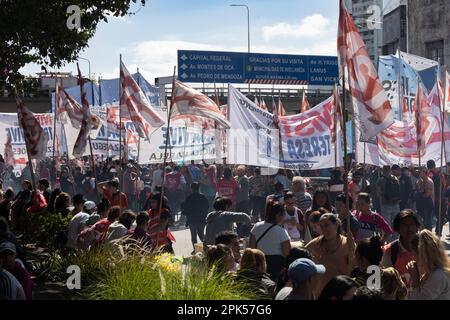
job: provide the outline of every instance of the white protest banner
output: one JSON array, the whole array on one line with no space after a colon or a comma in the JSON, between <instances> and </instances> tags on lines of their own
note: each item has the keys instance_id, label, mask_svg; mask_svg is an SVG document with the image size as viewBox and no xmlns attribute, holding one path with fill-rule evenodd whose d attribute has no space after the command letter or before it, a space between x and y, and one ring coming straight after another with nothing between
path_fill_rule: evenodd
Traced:
<instances>
[{"instance_id":1,"label":"white protest banner","mask_svg":"<svg viewBox=\"0 0 450 320\"><path fill-rule=\"evenodd\" d=\"M354 127L355 133L356 148L355 149L355 158L357 163L361 163L371 165L379 166L380 164L379 151L377 142L377 138L372 138L368 141L364 143L361 132L357 123Z\"/></svg>"},{"instance_id":2,"label":"white protest banner","mask_svg":"<svg viewBox=\"0 0 450 320\"><path fill-rule=\"evenodd\" d=\"M242 94L235 88L229 84L229 93L228 112L231 129L227 129L227 164L241 164L272 168L275 167L280 167L279 158L279 131L275 127L273 119L273 115L263 110L253 102Z\"/></svg>"},{"instance_id":3,"label":"white protest banner","mask_svg":"<svg viewBox=\"0 0 450 320\"><path fill-rule=\"evenodd\" d=\"M20 125L19 127L17 114L11 113L0 113L0 135L1 139L0 146L0 152L2 156L5 152L5 143L9 134L11 138L11 144L14 157L14 171L19 172L25 167L28 160L23 131ZM53 153L53 114L49 113L44 113L42 114L35 114L36 118L49 138L47 146L46 155L47 157L51 157Z\"/></svg>"},{"instance_id":4,"label":"white protest banner","mask_svg":"<svg viewBox=\"0 0 450 320\"><path fill-rule=\"evenodd\" d=\"M193 126L189 119L184 120L179 120L171 121L170 126L170 142L168 145L168 152L167 161L178 163L189 161L216 160L216 151L219 145L216 145L216 134L218 137L221 131L211 127L203 128L199 126ZM149 136L150 142L141 140L139 159L139 164L154 164L163 163L167 136L167 125L163 125L152 132ZM167 112L165 108L154 107L162 118L167 124Z\"/></svg>"},{"instance_id":5,"label":"white protest banner","mask_svg":"<svg viewBox=\"0 0 450 320\"><path fill-rule=\"evenodd\" d=\"M284 117L280 117L279 127L281 134L283 155L280 160L284 167L291 169L306 170L312 170L330 168L335 167L337 159L337 167L342 166L342 156L340 139L337 139L337 157L335 157L335 144L331 142L333 122L333 112L334 108L332 96L315 107L303 113L291 116ZM338 130L338 138L340 135L340 130Z\"/></svg>"}]
</instances>

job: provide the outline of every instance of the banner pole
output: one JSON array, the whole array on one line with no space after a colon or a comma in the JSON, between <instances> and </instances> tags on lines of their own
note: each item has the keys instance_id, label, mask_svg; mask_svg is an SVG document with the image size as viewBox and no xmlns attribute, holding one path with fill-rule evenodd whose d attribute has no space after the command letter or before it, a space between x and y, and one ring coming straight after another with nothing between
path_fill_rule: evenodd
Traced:
<instances>
[{"instance_id":1,"label":"banner pole","mask_svg":"<svg viewBox=\"0 0 450 320\"><path fill-rule=\"evenodd\" d=\"M438 81L439 81L438 73L439 67L436 71L436 85L439 103L439 107L441 124L441 151L439 176L439 191L438 202L439 200L438 209L438 217L437 226L438 232L436 232L440 238L442 231L442 220L441 222L442 214L442 197L443 177L443 169L442 171L443 165L445 136L444 135L444 117L445 109L442 108L442 105ZM444 68L444 77L446 76Z\"/></svg>"},{"instance_id":2,"label":"banner pole","mask_svg":"<svg viewBox=\"0 0 450 320\"><path fill-rule=\"evenodd\" d=\"M97 184L97 175L95 165L94 155L93 152L92 143L90 135L88 136L88 140L90 151L90 156L92 172L94 176L95 181ZM95 104L94 84L91 78L90 80L91 86L91 90L92 106L96 105ZM100 198L98 190L98 188L95 188L96 192L96 196L97 202L100 202Z\"/></svg>"},{"instance_id":3,"label":"banner pole","mask_svg":"<svg viewBox=\"0 0 450 320\"><path fill-rule=\"evenodd\" d=\"M122 154L123 150L122 143L122 107L121 103L122 103L121 99L122 91L122 54L120 54L120 69L121 69L119 81L119 164L119 176L120 188L120 192L123 192L123 177L122 162L123 158ZM122 202L120 199L120 208L122 208ZM119 198L122 199L121 195Z\"/></svg>"},{"instance_id":4,"label":"banner pole","mask_svg":"<svg viewBox=\"0 0 450 320\"><path fill-rule=\"evenodd\" d=\"M53 164L55 167L55 169L52 174L52 181L53 187L56 183L56 138L57 140L56 131L57 112L58 110L58 91L60 90L59 86L60 86L57 76L56 80L55 93L55 105L54 114L53 133Z\"/></svg>"},{"instance_id":5,"label":"banner pole","mask_svg":"<svg viewBox=\"0 0 450 320\"><path fill-rule=\"evenodd\" d=\"M171 99L168 114L167 128L165 146L164 150L163 171L162 183L161 190L161 194L159 211L161 212L164 199L165 186L165 178L166 174L165 171L165 167L167 159L167 149L168 149L171 138L170 131L170 123L173 105L174 104L174 100L176 71L176 66L174 66L174 69L172 85Z\"/></svg>"},{"instance_id":6,"label":"banner pole","mask_svg":"<svg viewBox=\"0 0 450 320\"><path fill-rule=\"evenodd\" d=\"M348 174L349 170L348 166L347 147L346 125L348 116L348 113L346 109L346 86L345 69L346 68L342 67L342 83L343 87L342 98L342 106L343 128L343 133L344 155L344 172L343 176L344 190L346 202L346 206L349 211L351 211L351 208L349 208L349 204L348 181ZM347 235L349 236L351 235L350 220L350 216L347 220L346 228L347 230Z\"/></svg>"},{"instance_id":7,"label":"banner pole","mask_svg":"<svg viewBox=\"0 0 450 320\"><path fill-rule=\"evenodd\" d=\"M29 166L30 169L30 173L33 190L36 190L36 181L33 167L32 158L28 141L27 140L26 135L24 135L25 144L26 148ZM17 89L15 89L16 101L17 108L18 108L17 101L18 94ZM22 130L26 130L25 129L21 122L20 125L22 128Z\"/></svg>"},{"instance_id":8,"label":"banner pole","mask_svg":"<svg viewBox=\"0 0 450 320\"><path fill-rule=\"evenodd\" d=\"M418 161L419 169L421 166L421 156L420 147L419 134L420 132L419 127L420 121L419 123L420 113L420 96L417 92L417 98L415 102L416 106L415 114L416 126L416 137L417 145ZM419 81L419 77L417 77L417 90L419 91L420 82Z\"/></svg>"}]
</instances>

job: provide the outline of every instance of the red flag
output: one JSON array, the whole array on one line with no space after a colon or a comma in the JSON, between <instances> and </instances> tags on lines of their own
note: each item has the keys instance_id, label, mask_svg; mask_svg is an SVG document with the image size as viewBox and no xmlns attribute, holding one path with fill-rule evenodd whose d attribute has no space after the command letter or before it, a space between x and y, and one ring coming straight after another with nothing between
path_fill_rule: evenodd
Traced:
<instances>
[{"instance_id":1,"label":"red flag","mask_svg":"<svg viewBox=\"0 0 450 320\"><path fill-rule=\"evenodd\" d=\"M189 86L177 80L175 82L175 87L173 91L173 97L172 113L173 119L182 119L186 116L195 116L215 121L219 127L229 128L230 124L221 111L215 102L205 95Z\"/></svg>"},{"instance_id":2,"label":"red flag","mask_svg":"<svg viewBox=\"0 0 450 320\"><path fill-rule=\"evenodd\" d=\"M429 125L429 117L432 112L431 107L428 101L428 98L425 93L420 83L418 83L416 96L414 103L414 111L416 123L416 134L418 150L421 156L425 155L426 143L431 138L432 132L428 129L432 126Z\"/></svg>"},{"instance_id":3,"label":"red flag","mask_svg":"<svg viewBox=\"0 0 450 320\"><path fill-rule=\"evenodd\" d=\"M268 109L264 99L262 97L261 100L260 108L266 111L268 111Z\"/></svg>"},{"instance_id":4,"label":"red flag","mask_svg":"<svg viewBox=\"0 0 450 320\"><path fill-rule=\"evenodd\" d=\"M78 73L78 79L80 87L80 93L82 105L83 116L81 124L80 131L74 146L73 152L73 156L78 158L83 156L85 152L88 140L92 130L98 130L101 124L98 117L92 115L90 111L89 104L86 94L84 90L84 80L82 77L78 64L77 63Z\"/></svg>"},{"instance_id":5,"label":"red flag","mask_svg":"<svg viewBox=\"0 0 450 320\"><path fill-rule=\"evenodd\" d=\"M282 102L281 101L280 97L278 100L278 115L281 116L286 116L286 112Z\"/></svg>"},{"instance_id":6,"label":"red flag","mask_svg":"<svg viewBox=\"0 0 450 320\"><path fill-rule=\"evenodd\" d=\"M128 117L133 123L140 137L149 139L150 131L151 128L157 128L162 126L165 122L159 114L154 109L150 104L142 90L133 78L121 60L120 69L120 82L121 86L120 101L120 107L122 112L122 116Z\"/></svg>"},{"instance_id":7,"label":"red flag","mask_svg":"<svg viewBox=\"0 0 450 320\"><path fill-rule=\"evenodd\" d=\"M378 74L373 64L370 59L364 43L351 17L346 8L343 0L340 0L340 12L337 44L338 48L339 63L341 67L341 74L345 67L348 71L348 80L350 93L356 120L361 129L362 139L366 141L375 136L380 132L390 126L394 121L391 105L383 87L379 79Z\"/></svg>"},{"instance_id":8,"label":"red flag","mask_svg":"<svg viewBox=\"0 0 450 320\"><path fill-rule=\"evenodd\" d=\"M273 121L276 127L278 127L279 123L279 115L277 107L275 103L275 101L273 97L272 98L272 107L273 117Z\"/></svg>"},{"instance_id":9,"label":"red flag","mask_svg":"<svg viewBox=\"0 0 450 320\"><path fill-rule=\"evenodd\" d=\"M15 164L14 155L12 147L12 141L10 133L8 132L7 136L7 140L5 144L4 155L5 164L8 166L14 166Z\"/></svg>"},{"instance_id":10,"label":"red flag","mask_svg":"<svg viewBox=\"0 0 450 320\"><path fill-rule=\"evenodd\" d=\"M332 104L333 104L332 109L332 115L331 136L331 142L334 143L336 142L337 134L338 122L342 133L343 131L343 116L341 107L340 98L338 90L337 85L334 86Z\"/></svg>"},{"instance_id":11,"label":"red flag","mask_svg":"<svg viewBox=\"0 0 450 320\"><path fill-rule=\"evenodd\" d=\"M305 112L310 109L310 105L305 94L305 91L303 91L302 101L301 106L301 111L302 113Z\"/></svg>"},{"instance_id":12,"label":"red flag","mask_svg":"<svg viewBox=\"0 0 450 320\"><path fill-rule=\"evenodd\" d=\"M260 106L260 104L256 95L255 96L254 102L259 108Z\"/></svg>"},{"instance_id":13,"label":"red flag","mask_svg":"<svg viewBox=\"0 0 450 320\"><path fill-rule=\"evenodd\" d=\"M18 112L18 119L20 127L23 129L24 135L31 158L40 159L44 158L46 154L48 141L49 140L48 136L41 126L39 122L36 118L34 114L23 104L20 98L16 95L16 101Z\"/></svg>"},{"instance_id":14,"label":"red flag","mask_svg":"<svg viewBox=\"0 0 450 320\"><path fill-rule=\"evenodd\" d=\"M56 94L57 98L57 102L56 106L57 108L57 119L62 123L68 123L67 117L68 118L73 127L77 129L81 128L81 126L83 119L83 112L82 108L78 102L64 90L57 86Z\"/></svg>"}]
</instances>

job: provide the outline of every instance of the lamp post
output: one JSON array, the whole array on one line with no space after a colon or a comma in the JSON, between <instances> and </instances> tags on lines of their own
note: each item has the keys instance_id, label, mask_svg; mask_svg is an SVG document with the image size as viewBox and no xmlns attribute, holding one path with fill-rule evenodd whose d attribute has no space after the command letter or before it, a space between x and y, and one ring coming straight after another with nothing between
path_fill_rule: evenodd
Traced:
<instances>
[{"instance_id":1,"label":"lamp post","mask_svg":"<svg viewBox=\"0 0 450 320\"><path fill-rule=\"evenodd\" d=\"M234 7L245 7L247 11L247 17L248 35L248 53L250 53L250 11L248 6L244 4L232 4L229 6ZM249 95L250 93L250 83L249 85Z\"/></svg>"}]
</instances>

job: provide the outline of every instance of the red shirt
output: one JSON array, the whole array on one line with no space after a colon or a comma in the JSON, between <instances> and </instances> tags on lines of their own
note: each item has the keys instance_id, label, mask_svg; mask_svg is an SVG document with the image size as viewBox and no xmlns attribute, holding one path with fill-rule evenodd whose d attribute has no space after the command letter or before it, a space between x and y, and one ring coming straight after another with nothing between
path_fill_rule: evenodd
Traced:
<instances>
[{"instance_id":1,"label":"red shirt","mask_svg":"<svg viewBox=\"0 0 450 320\"><path fill-rule=\"evenodd\" d=\"M163 229L163 230L155 232L149 232L149 234L151 238L153 248L155 249L159 248L168 244L168 229ZM149 212L150 222L149 220L148 230L154 226L159 224L160 220L161 212L168 212L168 210L166 209L158 210L150 209Z\"/></svg>"},{"instance_id":2,"label":"red shirt","mask_svg":"<svg viewBox=\"0 0 450 320\"><path fill-rule=\"evenodd\" d=\"M233 204L233 207L236 203L237 191L239 186L237 181L233 179L231 180L226 180L223 178L217 182L217 192L219 196L226 197L230 198Z\"/></svg>"},{"instance_id":3,"label":"red shirt","mask_svg":"<svg viewBox=\"0 0 450 320\"><path fill-rule=\"evenodd\" d=\"M122 192L118 192L113 195L108 189L103 189L103 194L105 198L107 198L110 202L112 207L113 206L119 206L122 208L128 208L128 200L126 195ZM120 193L120 197L119 195Z\"/></svg>"},{"instance_id":4,"label":"red shirt","mask_svg":"<svg viewBox=\"0 0 450 320\"><path fill-rule=\"evenodd\" d=\"M18 260L16 260L14 270L12 270L11 274L13 274L22 286L27 300L32 300L32 294L33 282L31 278L29 273L24 267Z\"/></svg>"},{"instance_id":5,"label":"red shirt","mask_svg":"<svg viewBox=\"0 0 450 320\"><path fill-rule=\"evenodd\" d=\"M417 255L413 252L406 251L401 245L399 242L399 248L395 264L393 267L399 272L406 286L409 288L411 287L411 277L409 273L406 268L407 264L411 261L417 261ZM392 247L393 242L391 242L384 247L384 251L386 252L388 250Z\"/></svg>"},{"instance_id":6,"label":"red shirt","mask_svg":"<svg viewBox=\"0 0 450 320\"><path fill-rule=\"evenodd\" d=\"M103 241L107 231L112 222L113 221L110 221L106 218L100 220L93 225L92 229L98 233L99 235L98 240L96 237L96 241L98 245L99 244Z\"/></svg>"},{"instance_id":7,"label":"red shirt","mask_svg":"<svg viewBox=\"0 0 450 320\"><path fill-rule=\"evenodd\" d=\"M165 181L168 190L173 191L178 190L180 186L181 182L181 173L179 172L173 173L175 172L171 172L171 173L166 174Z\"/></svg>"}]
</instances>

